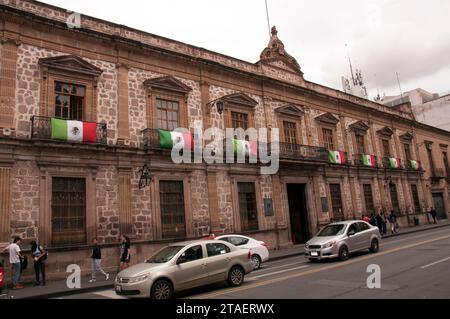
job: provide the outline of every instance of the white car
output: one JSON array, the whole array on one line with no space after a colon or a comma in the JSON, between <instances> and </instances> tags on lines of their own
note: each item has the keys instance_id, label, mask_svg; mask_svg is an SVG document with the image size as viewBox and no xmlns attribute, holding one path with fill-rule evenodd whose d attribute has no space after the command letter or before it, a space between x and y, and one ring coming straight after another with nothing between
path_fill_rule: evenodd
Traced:
<instances>
[{"instance_id":1,"label":"white car","mask_svg":"<svg viewBox=\"0 0 450 319\"><path fill-rule=\"evenodd\" d=\"M223 235L215 237L216 240L220 240L228 242L240 248L246 249L250 249L251 253L251 259L253 263L255 269L259 269L262 263L267 261L269 258L269 252L267 246L263 241L259 241L255 239L246 236L240 235L231 234L227 235Z\"/></svg>"}]
</instances>

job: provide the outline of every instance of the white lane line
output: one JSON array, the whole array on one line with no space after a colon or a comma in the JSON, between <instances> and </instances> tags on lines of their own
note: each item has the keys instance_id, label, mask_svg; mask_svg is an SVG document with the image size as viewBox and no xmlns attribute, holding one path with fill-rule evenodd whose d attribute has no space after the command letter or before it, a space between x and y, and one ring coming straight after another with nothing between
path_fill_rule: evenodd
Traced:
<instances>
[{"instance_id":1,"label":"white lane line","mask_svg":"<svg viewBox=\"0 0 450 319\"><path fill-rule=\"evenodd\" d=\"M255 273L259 273L273 270L274 269L283 268L294 265L298 265L302 263L302 262L294 262L296 263L291 263L279 266L270 267L266 268L262 268L256 271ZM305 262L307 261L303 262L303 263L307 263Z\"/></svg>"},{"instance_id":2,"label":"white lane line","mask_svg":"<svg viewBox=\"0 0 450 319\"><path fill-rule=\"evenodd\" d=\"M246 281L253 281L258 279L261 278L274 275L291 271L299 269L302 269L310 267L311 266L305 265L302 266L291 268L284 270L273 272L257 276L256 276L246 279Z\"/></svg>"},{"instance_id":3,"label":"white lane line","mask_svg":"<svg viewBox=\"0 0 450 319\"><path fill-rule=\"evenodd\" d=\"M450 257L448 257L443 259L442 259L432 263L425 265L419 268L424 269L425 269L431 266L444 262L448 260L450 260Z\"/></svg>"},{"instance_id":4,"label":"white lane line","mask_svg":"<svg viewBox=\"0 0 450 319\"><path fill-rule=\"evenodd\" d=\"M126 299L125 297L117 295L114 290L104 290L106 291L102 291L94 293L96 295L97 295L111 299Z\"/></svg>"}]
</instances>

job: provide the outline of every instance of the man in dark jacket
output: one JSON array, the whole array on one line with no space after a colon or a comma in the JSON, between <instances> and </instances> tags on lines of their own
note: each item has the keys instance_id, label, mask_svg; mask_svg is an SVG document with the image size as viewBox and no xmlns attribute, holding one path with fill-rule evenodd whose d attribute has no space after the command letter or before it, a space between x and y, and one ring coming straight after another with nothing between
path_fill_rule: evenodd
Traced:
<instances>
[{"instance_id":1,"label":"man in dark jacket","mask_svg":"<svg viewBox=\"0 0 450 319\"><path fill-rule=\"evenodd\" d=\"M93 248L91 257L92 261L92 269L91 280L88 281L91 282L95 282L96 280L96 273L98 272L102 273L105 277L105 281L109 279L109 274L104 271L101 267L101 249L96 238L94 238L93 241Z\"/></svg>"},{"instance_id":2,"label":"man in dark jacket","mask_svg":"<svg viewBox=\"0 0 450 319\"><path fill-rule=\"evenodd\" d=\"M435 225L437 222L437 218L436 220L437 213L435 209L436 208L432 208L430 212L431 215L433 219Z\"/></svg>"},{"instance_id":3,"label":"man in dark jacket","mask_svg":"<svg viewBox=\"0 0 450 319\"><path fill-rule=\"evenodd\" d=\"M376 222L377 226L379 229L380 234L383 234L382 224L383 220L380 212L378 212L376 216Z\"/></svg>"}]
</instances>

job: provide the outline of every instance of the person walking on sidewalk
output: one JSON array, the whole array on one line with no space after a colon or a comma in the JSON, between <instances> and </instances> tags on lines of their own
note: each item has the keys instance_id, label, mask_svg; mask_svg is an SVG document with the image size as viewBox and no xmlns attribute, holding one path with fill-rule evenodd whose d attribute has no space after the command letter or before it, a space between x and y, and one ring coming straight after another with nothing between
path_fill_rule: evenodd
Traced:
<instances>
[{"instance_id":1,"label":"person walking on sidewalk","mask_svg":"<svg viewBox=\"0 0 450 319\"><path fill-rule=\"evenodd\" d=\"M121 235L121 249L120 266L120 270L122 270L128 267L129 267L130 259L131 257L130 252L130 248L131 244L130 243L130 239L125 235Z\"/></svg>"},{"instance_id":2,"label":"person walking on sidewalk","mask_svg":"<svg viewBox=\"0 0 450 319\"><path fill-rule=\"evenodd\" d=\"M98 244L97 238L93 238L93 248L91 257L92 269L91 280L88 281L91 282L95 282L96 280L96 276L97 272L99 272L105 276L105 278L106 282L109 278L109 274L104 271L101 266L101 249L99 245Z\"/></svg>"},{"instance_id":3,"label":"person walking on sidewalk","mask_svg":"<svg viewBox=\"0 0 450 319\"><path fill-rule=\"evenodd\" d=\"M437 222L437 218L436 220L437 214L437 213L435 209L436 208L432 208L430 212L431 217L432 216L434 224L438 223Z\"/></svg>"},{"instance_id":4,"label":"person walking on sidewalk","mask_svg":"<svg viewBox=\"0 0 450 319\"><path fill-rule=\"evenodd\" d=\"M20 248L21 238L16 236L13 241L10 245L6 247L5 251L9 251L9 259L12 269L12 279L13 285L12 289L20 289L24 288L20 283L22 269L21 264L21 250Z\"/></svg>"},{"instance_id":5,"label":"person walking on sidewalk","mask_svg":"<svg viewBox=\"0 0 450 319\"><path fill-rule=\"evenodd\" d=\"M387 232L387 214L385 210L383 208L382 214L381 212L382 222L382 236L386 236Z\"/></svg>"},{"instance_id":6,"label":"person walking on sidewalk","mask_svg":"<svg viewBox=\"0 0 450 319\"><path fill-rule=\"evenodd\" d=\"M394 211L395 210L391 210L390 214L388 218L389 222L391 226L391 233L393 234L398 232L397 216L396 215Z\"/></svg>"},{"instance_id":7,"label":"person walking on sidewalk","mask_svg":"<svg viewBox=\"0 0 450 319\"><path fill-rule=\"evenodd\" d=\"M31 252L33 259L34 263L34 267L36 279L34 286L39 286L40 284L40 273L42 276L42 285L45 286L46 284L45 265L45 261L47 258L47 252L34 240L30 242L31 248Z\"/></svg>"}]
</instances>

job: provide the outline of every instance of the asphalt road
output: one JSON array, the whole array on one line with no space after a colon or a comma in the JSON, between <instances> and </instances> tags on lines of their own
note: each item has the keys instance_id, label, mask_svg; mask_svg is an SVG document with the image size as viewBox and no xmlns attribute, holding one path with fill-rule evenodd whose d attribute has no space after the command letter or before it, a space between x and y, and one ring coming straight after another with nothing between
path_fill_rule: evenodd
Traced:
<instances>
[{"instance_id":1,"label":"asphalt road","mask_svg":"<svg viewBox=\"0 0 450 319\"><path fill-rule=\"evenodd\" d=\"M358 253L345 262L335 261L326 261L313 264L301 256L266 263L264 267L247 275L243 285L236 288L230 288L225 284L219 284L188 291L175 296L179 298L260 299L272 299L276 298L291 299L328 298L450 298L450 228L447 227L385 239L381 243L379 252L375 254L365 253ZM66 299L121 299L124 297L117 296L113 290L107 290L62 297ZM367 273L367 267L374 264L379 265L381 272L381 288L368 289L366 282L371 273Z\"/></svg>"}]
</instances>

